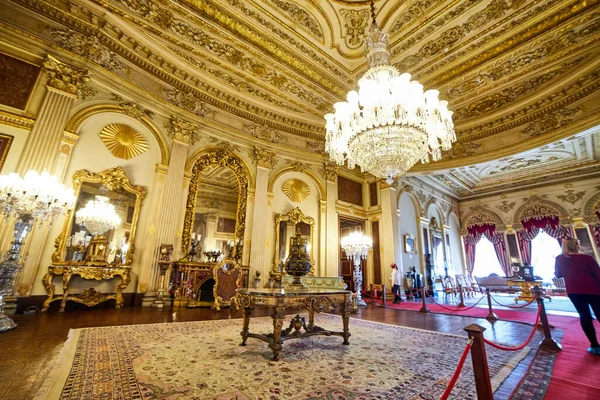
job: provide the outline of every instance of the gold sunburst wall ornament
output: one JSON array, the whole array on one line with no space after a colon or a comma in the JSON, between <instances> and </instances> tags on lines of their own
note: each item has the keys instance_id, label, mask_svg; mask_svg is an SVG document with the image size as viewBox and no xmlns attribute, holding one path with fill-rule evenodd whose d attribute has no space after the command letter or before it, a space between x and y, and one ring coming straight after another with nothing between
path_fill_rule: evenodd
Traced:
<instances>
[{"instance_id":1,"label":"gold sunburst wall ornament","mask_svg":"<svg viewBox=\"0 0 600 400\"><path fill-rule=\"evenodd\" d=\"M294 202L301 202L307 198L310 194L310 189L307 183L299 179L289 179L282 184L282 190L287 197Z\"/></svg>"},{"instance_id":2,"label":"gold sunburst wall ornament","mask_svg":"<svg viewBox=\"0 0 600 400\"><path fill-rule=\"evenodd\" d=\"M147 151L149 147L146 138L140 133L130 126L123 124L110 124L105 126L99 134L100 138L109 151L116 157L127 160L135 157Z\"/></svg>"}]
</instances>

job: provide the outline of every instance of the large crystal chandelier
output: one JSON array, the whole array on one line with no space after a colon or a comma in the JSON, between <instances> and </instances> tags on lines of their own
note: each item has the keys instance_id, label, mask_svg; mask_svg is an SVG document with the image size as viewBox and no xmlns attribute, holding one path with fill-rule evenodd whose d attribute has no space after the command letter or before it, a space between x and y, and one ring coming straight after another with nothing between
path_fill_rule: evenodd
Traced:
<instances>
[{"instance_id":1,"label":"large crystal chandelier","mask_svg":"<svg viewBox=\"0 0 600 400\"><path fill-rule=\"evenodd\" d=\"M342 238L340 242L341 248L345 252L347 257L353 260L354 268L353 276L355 289L356 292L357 304L362 306L366 306L366 304L362 298L362 283L363 279L361 267L361 259L365 259L367 257L368 253L372 247L372 239L358 232L354 232L347 236Z\"/></svg>"},{"instance_id":2,"label":"large crystal chandelier","mask_svg":"<svg viewBox=\"0 0 600 400\"><path fill-rule=\"evenodd\" d=\"M4 260L0 264L0 332L16 328L14 321L2 312L5 296L12 296L18 273L21 269L21 248L35 221L41 224L47 222L51 223L64 211L72 208L75 200L73 189L68 189L58 182L58 178L45 172L39 174L34 171L28 171L23 178L14 172L7 175L0 175L0 212L5 218L16 217L13 235L14 238Z\"/></svg>"},{"instance_id":3,"label":"large crystal chandelier","mask_svg":"<svg viewBox=\"0 0 600 400\"><path fill-rule=\"evenodd\" d=\"M389 52L387 48L387 34L381 31L375 20L374 2L371 0L371 10L372 22L366 44L369 69L358 82L360 90L348 92L347 102L339 102L334 105L335 113L325 115L326 123L326 150L334 162L342 166L347 159L349 169L358 164L362 169L378 177L384 178L390 184L419 161L426 164L431 158L435 161L441 159L441 150L449 150L456 139L452 119L452 112L447 109L447 102L438 100L438 90L429 90L423 93L423 86L414 80L410 81L411 75L407 73L400 74L396 68L389 64Z\"/></svg>"},{"instance_id":4,"label":"large crystal chandelier","mask_svg":"<svg viewBox=\"0 0 600 400\"><path fill-rule=\"evenodd\" d=\"M97 236L117 227L121 225L121 219L117 214L114 206L109 202L109 198L105 196L96 195L94 199L89 201L84 207L76 212L76 223L85 227L93 236Z\"/></svg>"},{"instance_id":5,"label":"large crystal chandelier","mask_svg":"<svg viewBox=\"0 0 600 400\"><path fill-rule=\"evenodd\" d=\"M11 172L7 175L0 175L0 211L5 217L14 216L22 216L26 215L42 224L46 222L52 223L64 210L72 208L75 200L74 194L72 189L68 188L58 182L58 178L45 172L39 175L36 171L30 170L22 179L20 175Z\"/></svg>"}]
</instances>

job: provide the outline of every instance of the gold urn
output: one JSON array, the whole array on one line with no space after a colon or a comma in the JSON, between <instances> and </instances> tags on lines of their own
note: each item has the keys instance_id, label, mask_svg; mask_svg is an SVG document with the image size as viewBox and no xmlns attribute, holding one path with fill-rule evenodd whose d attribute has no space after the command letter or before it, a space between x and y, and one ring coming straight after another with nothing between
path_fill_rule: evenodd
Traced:
<instances>
[{"instance_id":1,"label":"gold urn","mask_svg":"<svg viewBox=\"0 0 600 400\"><path fill-rule=\"evenodd\" d=\"M304 287L301 281L301 277L307 275L311 269L311 264L308 249L308 239L304 238L299 230L297 230L295 236L291 238L289 256L285 264L285 269L288 275L293 276L293 280L290 286L299 287Z\"/></svg>"}]
</instances>

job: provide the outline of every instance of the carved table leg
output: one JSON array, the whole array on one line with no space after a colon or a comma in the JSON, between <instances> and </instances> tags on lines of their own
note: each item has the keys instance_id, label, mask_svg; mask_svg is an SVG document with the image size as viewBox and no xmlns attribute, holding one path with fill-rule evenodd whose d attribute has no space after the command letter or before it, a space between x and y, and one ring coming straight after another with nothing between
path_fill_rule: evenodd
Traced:
<instances>
[{"instance_id":1,"label":"carved table leg","mask_svg":"<svg viewBox=\"0 0 600 400\"><path fill-rule=\"evenodd\" d=\"M341 309L341 313L343 324L343 336L344 340L343 344L345 345L349 345L349 341L348 340L351 335L349 331L349 323L351 304L344 302L342 305Z\"/></svg>"},{"instance_id":2,"label":"carved table leg","mask_svg":"<svg viewBox=\"0 0 600 400\"><path fill-rule=\"evenodd\" d=\"M285 306L279 306L275 308L275 312L272 314L273 324L274 329L272 342L269 343L269 347L272 349L274 356L272 360L277 362L280 351L282 347L281 334L283 324L283 320L285 316Z\"/></svg>"},{"instance_id":3,"label":"carved table leg","mask_svg":"<svg viewBox=\"0 0 600 400\"><path fill-rule=\"evenodd\" d=\"M124 303L123 295L122 294L124 289L126 288L130 281L130 277L129 273L123 273L115 276L120 276L122 281L120 285L117 288L115 297L116 299L116 303L115 308L118 308L117 309L122 307Z\"/></svg>"},{"instance_id":4,"label":"carved table leg","mask_svg":"<svg viewBox=\"0 0 600 400\"><path fill-rule=\"evenodd\" d=\"M307 331L312 331L312 330L314 326L314 316L315 312L313 308L309 308L308 311L308 320Z\"/></svg>"},{"instance_id":5,"label":"carved table leg","mask_svg":"<svg viewBox=\"0 0 600 400\"><path fill-rule=\"evenodd\" d=\"M68 286L72 275L70 273L66 272L63 275L63 296L60 307L59 312L61 313L65 311L66 301L67 303L68 297Z\"/></svg>"},{"instance_id":6,"label":"carved table leg","mask_svg":"<svg viewBox=\"0 0 600 400\"><path fill-rule=\"evenodd\" d=\"M53 273L49 272L43 277L42 282L48 293L48 295L42 306L42 308L41 312L46 312L48 309L50 304L54 298L55 288L55 287L52 283L52 281L55 275Z\"/></svg>"},{"instance_id":7,"label":"carved table leg","mask_svg":"<svg viewBox=\"0 0 600 400\"><path fill-rule=\"evenodd\" d=\"M242 339L241 347L242 346L246 346L246 341L248 337L249 327L249 323L252 311L252 308L248 307L244 307L242 310L243 324L243 329L241 333Z\"/></svg>"}]
</instances>

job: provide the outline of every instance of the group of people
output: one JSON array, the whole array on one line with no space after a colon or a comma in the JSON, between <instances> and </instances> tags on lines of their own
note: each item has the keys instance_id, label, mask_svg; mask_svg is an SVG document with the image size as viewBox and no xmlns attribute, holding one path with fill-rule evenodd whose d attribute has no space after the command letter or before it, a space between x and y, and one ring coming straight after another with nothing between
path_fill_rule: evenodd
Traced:
<instances>
[{"instance_id":1,"label":"group of people","mask_svg":"<svg viewBox=\"0 0 600 400\"><path fill-rule=\"evenodd\" d=\"M600 318L600 267L594 257L580 253L580 241L575 238L565 238L562 242L562 254L556 257L555 266L555 276L564 279L568 296L580 316L580 322L583 330L590 343L588 352L594 355L600 355L600 346L593 323L592 309L597 319ZM396 264L391 264L392 271L390 277L394 299L393 304L401 303L401 288L402 276Z\"/></svg>"}]
</instances>

